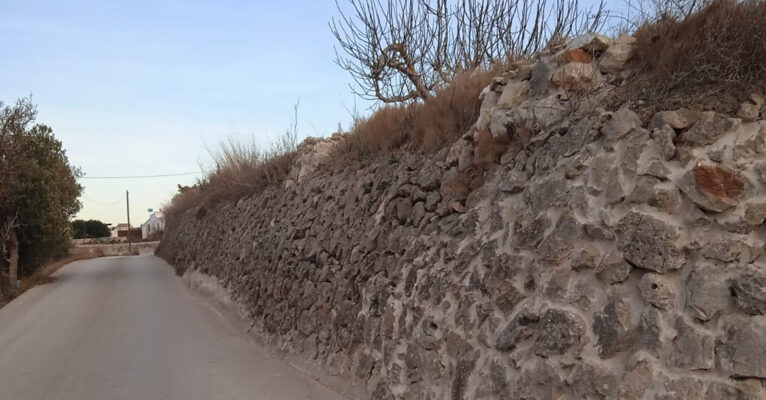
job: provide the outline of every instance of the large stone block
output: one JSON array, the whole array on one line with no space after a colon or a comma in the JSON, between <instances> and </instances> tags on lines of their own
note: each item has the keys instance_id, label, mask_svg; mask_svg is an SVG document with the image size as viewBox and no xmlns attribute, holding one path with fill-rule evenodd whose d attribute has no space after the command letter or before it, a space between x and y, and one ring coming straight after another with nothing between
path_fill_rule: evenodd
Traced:
<instances>
[{"instance_id":1,"label":"large stone block","mask_svg":"<svg viewBox=\"0 0 766 400\"><path fill-rule=\"evenodd\" d=\"M757 316L755 317L734 317L727 319L724 323L724 333L719 337L716 352L721 369L732 377L737 378L755 378L766 379L766 316Z\"/></svg>"},{"instance_id":2,"label":"large stone block","mask_svg":"<svg viewBox=\"0 0 766 400\"><path fill-rule=\"evenodd\" d=\"M627 260L636 267L656 272L663 273L680 268L685 263L685 256L678 243L679 235L677 228L651 215L632 211L620 220L616 229L619 244Z\"/></svg>"},{"instance_id":3,"label":"large stone block","mask_svg":"<svg viewBox=\"0 0 766 400\"><path fill-rule=\"evenodd\" d=\"M599 355L603 358L608 358L614 356L617 352L624 351L632 347L635 343L638 333L636 319L630 303L618 296L614 295L610 295L601 310L594 315L593 330L596 337Z\"/></svg>"},{"instance_id":4,"label":"large stone block","mask_svg":"<svg viewBox=\"0 0 766 400\"><path fill-rule=\"evenodd\" d=\"M585 324L582 317L571 311L560 309L550 308L541 315L538 327L538 331L533 348L534 353L542 357L549 357L553 355L560 355L566 353L569 349L578 347L583 341L583 335L585 331Z\"/></svg>"}]
</instances>

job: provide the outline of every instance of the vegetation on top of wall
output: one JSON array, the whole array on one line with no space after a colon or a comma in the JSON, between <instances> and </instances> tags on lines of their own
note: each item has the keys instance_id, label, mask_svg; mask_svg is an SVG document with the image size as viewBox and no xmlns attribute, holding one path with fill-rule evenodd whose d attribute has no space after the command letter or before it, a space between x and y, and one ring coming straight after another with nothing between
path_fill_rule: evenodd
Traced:
<instances>
[{"instance_id":1,"label":"vegetation on top of wall","mask_svg":"<svg viewBox=\"0 0 766 400\"><path fill-rule=\"evenodd\" d=\"M467 71L482 70L517 59L530 57L561 39L599 30L606 21L607 13L603 1L591 8L583 7L578 0L475 0L451 2L446 0L395 0L384 2L373 0L347 0L351 12L346 13L338 3L339 18L330 21L330 28L338 43L336 50L336 63L350 74L355 84L355 93L364 98L380 101L387 104L429 99Z\"/></svg>"},{"instance_id":2,"label":"vegetation on top of wall","mask_svg":"<svg viewBox=\"0 0 766 400\"><path fill-rule=\"evenodd\" d=\"M210 205L223 201L240 199L245 196L257 193L266 186L284 182L297 155L297 115L298 107L296 103L293 123L290 129L285 131L269 148L263 149L252 139L248 142L230 137L219 144L217 149L210 152L215 167L193 186L178 186L178 192L163 209L166 215L171 217L195 206Z\"/></svg>"},{"instance_id":3,"label":"vegetation on top of wall","mask_svg":"<svg viewBox=\"0 0 766 400\"><path fill-rule=\"evenodd\" d=\"M757 0L716 0L707 2L693 1L682 2L686 6L659 13L658 18L642 24L634 33L637 43L633 64L636 74L620 91L615 103L633 100L651 111L695 106L725 112L732 112L747 95L766 89L766 26L766 2Z\"/></svg>"},{"instance_id":4,"label":"vegetation on top of wall","mask_svg":"<svg viewBox=\"0 0 766 400\"><path fill-rule=\"evenodd\" d=\"M560 44L568 34L578 33L586 27L601 26L608 11L601 5L594 10L583 10L576 1L557 2L550 17L568 9L563 21L575 24L563 30L555 17L550 23L536 8L514 11L506 1L470 1L461 6L463 22L453 22L444 12L448 4L442 1L402 0L386 8L377 2L351 1L356 16L343 15L330 25L346 56L336 60L356 81L360 96L379 100L383 105L366 118L356 117L352 127L334 146L331 156L334 165L344 167L378 157L391 157L396 150L435 153L448 147L469 130L479 116L481 91L521 57L533 58L541 51ZM674 109L684 106L729 111L744 98L766 85L766 24L766 2L755 0L684 0L678 1L640 0L630 6L639 11L611 27L617 30L631 32L637 39L635 54L625 74L618 77L610 103L615 108L629 102L647 114L660 109ZM237 199L256 193L268 185L284 182L297 155L297 133L294 126L273 149L262 153L255 144L228 140L212 155L217 166L203 180L190 187L182 187L166 209L170 216L196 206ZM473 32L473 42L464 32L459 35L439 33L441 29L465 30L480 15L468 12L489 7L490 15L538 15L526 21L537 29L548 30L523 39L511 25L506 26L511 37L501 40L496 36L504 25L499 21L484 21L491 29L484 33ZM394 24L396 30L386 33L376 27L383 23ZM435 43L423 42L431 34ZM412 21L421 21L423 26L416 27ZM538 7L551 7L543 2ZM505 45L507 52L498 51Z\"/></svg>"}]
</instances>

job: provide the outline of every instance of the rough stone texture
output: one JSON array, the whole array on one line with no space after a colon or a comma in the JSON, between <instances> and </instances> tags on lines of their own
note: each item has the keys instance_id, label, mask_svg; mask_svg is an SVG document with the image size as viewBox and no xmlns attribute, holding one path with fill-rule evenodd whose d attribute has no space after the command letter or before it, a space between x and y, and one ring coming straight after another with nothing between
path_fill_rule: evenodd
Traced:
<instances>
[{"instance_id":1,"label":"rough stone texture","mask_svg":"<svg viewBox=\"0 0 766 400\"><path fill-rule=\"evenodd\" d=\"M599 67L603 73L617 73L621 71L626 62L632 58L636 44L636 40L632 35L623 34L608 47L602 56L599 62Z\"/></svg>"},{"instance_id":2,"label":"rough stone texture","mask_svg":"<svg viewBox=\"0 0 766 400\"><path fill-rule=\"evenodd\" d=\"M552 82L556 85L563 89L571 91L590 92L598 86L602 78L600 73L594 65L589 63L575 62L564 64L552 74Z\"/></svg>"},{"instance_id":3,"label":"rough stone texture","mask_svg":"<svg viewBox=\"0 0 766 400\"><path fill-rule=\"evenodd\" d=\"M539 331L532 350L538 355L546 358L552 355L559 355L563 354L572 347L579 344L585 331L584 323L581 318L571 311L555 309L548 309L541 317L539 323Z\"/></svg>"},{"instance_id":4,"label":"rough stone texture","mask_svg":"<svg viewBox=\"0 0 766 400\"><path fill-rule=\"evenodd\" d=\"M568 380L575 395L580 399L594 400L609 399L615 398L618 392L619 383L617 377L607 367L594 363L586 362L577 366L572 372Z\"/></svg>"},{"instance_id":5,"label":"rough stone texture","mask_svg":"<svg viewBox=\"0 0 766 400\"><path fill-rule=\"evenodd\" d=\"M641 279L639 283L639 288L642 296L646 302L659 309L665 310L672 309L675 303L676 294L673 287L672 287L669 279L665 278L661 275L652 273L646 273Z\"/></svg>"},{"instance_id":6,"label":"rough stone texture","mask_svg":"<svg viewBox=\"0 0 766 400\"><path fill-rule=\"evenodd\" d=\"M603 308L594 315L593 331L596 337L599 350L599 355L603 358L607 358L612 356L616 353L631 348L637 337L637 325L634 321L634 316L630 304L620 297L612 296L607 299Z\"/></svg>"},{"instance_id":7,"label":"rough stone texture","mask_svg":"<svg viewBox=\"0 0 766 400\"><path fill-rule=\"evenodd\" d=\"M714 337L684 321L682 317L677 317L675 323L676 336L673 342L674 351L670 355L670 361L671 365L677 368L697 370L707 370L713 368L714 364Z\"/></svg>"},{"instance_id":8,"label":"rough stone texture","mask_svg":"<svg viewBox=\"0 0 766 400\"><path fill-rule=\"evenodd\" d=\"M581 49L587 52L600 52L605 50L614 42L608 37L597 33L591 32L586 34L573 38L567 43L567 49Z\"/></svg>"},{"instance_id":9,"label":"rough stone texture","mask_svg":"<svg viewBox=\"0 0 766 400\"><path fill-rule=\"evenodd\" d=\"M716 352L722 370L733 377L742 378L752 377L757 378L766 378L766 340L766 317L762 316L744 318L734 318L724 321L724 333L719 337Z\"/></svg>"},{"instance_id":10,"label":"rough stone texture","mask_svg":"<svg viewBox=\"0 0 766 400\"><path fill-rule=\"evenodd\" d=\"M602 127L601 131L605 138L605 143L609 148L613 147L616 142L623 138L634 129L638 128L641 124L641 121L638 115L634 112L626 107L624 107L613 113L608 122Z\"/></svg>"},{"instance_id":11,"label":"rough stone texture","mask_svg":"<svg viewBox=\"0 0 766 400\"><path fill-rule=\"evenodd\" d=\"M736 300L737 306L746 313L755 315L759 314L763 315L766 314L766 267L762 264L751 264L738 273L731 281L731 287Z\"/></svg>"},{"instance_id":12,"label":"rough stone texture","mask_svg":"<svg viewBox=\"0 0 766 400\"><path fill-rule=\"evenodd\" d=\"M687 304L690 314L702 321L707 321L715 317L728 307L732 299L729 287L722 266L707 262L701 262L695 265L689 277L686 287L686 298Z\"/></svg>"},{"instance_id":13,"label":"rough stone texture","mask_svg":"<svg viewBox=\"0 0 766 400\"><path fill-rule=\"evenodd\" d=\"M645 358L630 362L625 374L622 378L619 392L617 398L621 400L638 400L643 399L645 394L649 391L655 383L656 377L655 369L657 367L651 359Z\"/></svg>"},{"instance_id":14,"label":"rough stone texture","mask_svg":"<svg viewBox=\"0 0 766 400\"><path fill-rule=\"evenodd\" d=\"M661 111L645 122L626 106L605 110L599 102L621 78L603 66L624 56L619 44L592 35L573 43L588 54L603 73L586 101L553 85L551 78L564 64L553 56L520 63L485 89L479 118L470 130L435 156L401 151L338 167L328 166L327 156L347 135L306 141L286 181L240 200L196 207L169 219L158 252L181 272L205 273L227 288L254 336L270 350L361 387L375 399L724 399L766 399L766 304L763 244L766 233L766 123L693 110ZM510 144L499 165L477 171L478 135L493 133Z\"/></svg>"},{"instance_id":15,"label":"rough stone texture","mask_svg":"<svg viewBox=\"0 0 766 400\"><path fill-rule=\"evenodd\" d=\"M679 235L676 228L650 215L632 211L622 218L617 228L618 240L626 259L636 267L656 272L663 273L680 268L686 259L677 243Z\"/></svg>"},{"instance_id":16,"label":"rough stone texture","mask_svg":"<svg viewBox=\"0 0 766 400\"><path fill-rule=\"evenodd\" d=\"M725 167L718 165L697 164L682 178L680 187L691 200L700 207L706 210L720 212L735 206L740 202L745 191L745 182L743 177L737 172Z\"/></svg>"}]
</instances>

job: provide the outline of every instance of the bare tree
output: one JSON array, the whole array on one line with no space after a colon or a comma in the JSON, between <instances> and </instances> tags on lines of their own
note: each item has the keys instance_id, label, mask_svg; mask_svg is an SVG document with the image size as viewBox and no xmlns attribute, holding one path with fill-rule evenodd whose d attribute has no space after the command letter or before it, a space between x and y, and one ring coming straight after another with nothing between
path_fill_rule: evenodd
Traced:
<instances>
[{"instance_id":1,"label":"bare tree","mask_svg":"<svg viewBox=\"0 0 766 400\"><path fill-rule=\"evenodd\" d=\"M629 32L634 32L642 26L642 25L662 20L683 20L696 12L709 5L714 0L623 0L624 3L623 12L613 16L617 18L618 22L612 26L614 33L619 34Z\"/></svg>"},{"instance_id":2,"label":"bare tree","mask_svg":"<svg viewBox=\"0 0 766 400\"><path fill-rule=\"evenodd\" d=\"M335 0L340 16L330 22L330 28L338 43L336 50L336 63L352 75L355 93L367 99L379 100L385 103L395 103L429 98L435 90L450 82L458 72L486 67L520 57L528 57L542 50L552 41L600 28L604 22L606 13L603 3L592 9L582 9L578 0L392 0L385 2L378 0L348 0L350 11L348 15Z\"/></svg>"}]
</instances>

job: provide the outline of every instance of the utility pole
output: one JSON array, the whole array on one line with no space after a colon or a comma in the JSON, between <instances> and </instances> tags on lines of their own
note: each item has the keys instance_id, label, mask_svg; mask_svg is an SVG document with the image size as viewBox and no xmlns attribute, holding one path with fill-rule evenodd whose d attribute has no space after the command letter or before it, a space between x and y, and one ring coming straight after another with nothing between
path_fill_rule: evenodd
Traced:
<instances>
[{"instance_id":1,"label":"utility pole","mask_svg":"<svg viewBox=\"0 0 766 400\"><path fill-rule=\"evenodd\" d=\"M126 189L126 196L127 214L127 218L128 230L127 234L128 244L128 254L131 254L131 249L132 251L131 244L131 235L130 237L131 231L130 219L129 202L129 193Z\"/></svg>"}]
</instances>

